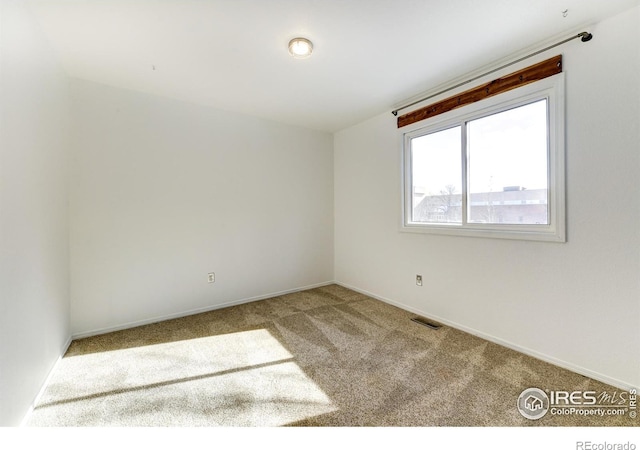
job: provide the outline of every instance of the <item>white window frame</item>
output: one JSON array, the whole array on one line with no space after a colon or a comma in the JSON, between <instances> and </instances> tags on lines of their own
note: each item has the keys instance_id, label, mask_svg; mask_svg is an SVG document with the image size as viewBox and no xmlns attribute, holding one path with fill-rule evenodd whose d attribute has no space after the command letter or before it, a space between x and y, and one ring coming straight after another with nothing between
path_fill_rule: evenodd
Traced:
<instances>
[{"instance_id":1,"label":"white window frame","mask_svg":"<svg viewBox=\"0 0 640 450\"><path fill-rule=\"evenodd\" d=\"M400 231L404 232L479 237L559 242L566 242L565 191L565 136L564 73L561 73L510 91L413 124L400 129L402 156L402 219ZM463 223L421 223L412 222L412 190L411 139L453 127L462 125L462 133L464 137L466 122L494 114L543 99L547 99L548 121L548 224L493 224L465 222L468 212L466 195L469 179L467 168L469 163L466 145L461 145Z\"/></svg>"}]
</instances>

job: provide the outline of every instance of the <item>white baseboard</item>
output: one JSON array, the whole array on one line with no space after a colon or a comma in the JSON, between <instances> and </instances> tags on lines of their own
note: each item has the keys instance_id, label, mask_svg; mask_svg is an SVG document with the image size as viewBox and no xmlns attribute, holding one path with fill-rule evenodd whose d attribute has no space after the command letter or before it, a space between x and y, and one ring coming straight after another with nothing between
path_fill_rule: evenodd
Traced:
<instances>
[{"instance_id":1,"label":"white baseboard","mask_svg":"<svg viewBox=\"0 0 640 450\"><path fill-rule=\"evenodd\" d=\"M19 427L25 427L30 417L48 385L51 378L57 366L60 362L63 357L66 353L72 341L72 337L70 335L66 341L63 345L60 350L60 354L55 361L51 366L37 394L34 398L21 423Z\"/></svg>"},{"instance_id":2,"label":"white baseboard","mask_svg":"<svg viewBox=\"0 0 640 450\"><path fill-rule=\"evenodd\" d=\"M638 390L639 386L634 386L627 382L609 376L539 352L519 345L455 322L406 305L401 303L375 294L351 285L339 281L335 281L336 284L371 297L412 313L427 317L448 326L468 333L486 340L511 349L576 373L618 388L627 391L634 389Z\"/></svg>"},{"instance_id":3,"label":"white baseboard","mask_svg":"<svg viewBox=\"0 0 640 450\"><path fill-rule=\"evenodd\" d=\"M320 283L276 292L232 301L216 305L200 308L185 311L136 321L129 322L119 325L75 333L72 336L72 340L84 338L108 333L164 321L188 316L211 311L237 305L266 299L282 295L334 284L333 280Z\"/></svg>"}]
</instances>

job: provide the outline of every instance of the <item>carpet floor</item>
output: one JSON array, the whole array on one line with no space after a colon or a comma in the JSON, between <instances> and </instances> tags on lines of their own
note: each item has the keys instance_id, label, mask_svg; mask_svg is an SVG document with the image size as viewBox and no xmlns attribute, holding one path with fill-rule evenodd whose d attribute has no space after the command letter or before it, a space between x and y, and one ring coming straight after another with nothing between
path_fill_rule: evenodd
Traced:
<instances>
[{"instance_id":1,"label":"carpet floor","mask_svg":"<svg viewBox=\"0 0 640 450\"><path fill-rule=\"evenodd\" d=\"M433 330L411 321L413 314L335 284L200 314L74 341L56 368L27 423L31 426L487 426L639 426L638 420L625 415L556 415L549 413L537 421L523 417L515 406L522 391L533 386L545 390L594 391L599 395L627 395L617 389L449 327Z\"/></svg>"}]
</instances>

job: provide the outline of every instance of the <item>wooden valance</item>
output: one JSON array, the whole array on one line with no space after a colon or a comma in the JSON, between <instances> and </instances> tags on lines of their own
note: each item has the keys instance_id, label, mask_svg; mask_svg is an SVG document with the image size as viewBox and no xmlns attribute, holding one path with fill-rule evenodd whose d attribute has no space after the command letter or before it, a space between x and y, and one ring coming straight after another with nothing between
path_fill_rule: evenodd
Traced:
<instances>
[{"instance_id":1,"label":"wooden valance","mask_svg":"<svg viewBox=\"0 0 640 450\"><path fill-rule=\"evenodd\" d=\"M562 72L562 56L559 55L474 88L403 115L397 118L397 127L400 128L438 115L469 104L485 99L554 75Z\"/></svg>"}]
</instances>

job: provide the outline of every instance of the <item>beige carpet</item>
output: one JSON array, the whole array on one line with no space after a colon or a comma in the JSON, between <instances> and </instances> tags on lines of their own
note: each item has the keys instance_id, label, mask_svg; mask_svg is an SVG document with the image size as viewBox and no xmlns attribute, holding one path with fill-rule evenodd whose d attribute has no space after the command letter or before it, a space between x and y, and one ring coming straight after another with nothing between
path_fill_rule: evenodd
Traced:
<instances>
[{"instance_id":1,"label":"beige carpet","mask_svg":"<svg viewBox=\"0 0 640 450\"><path fill-rule=\"evenodd\" d=\"M620 390L448 327L433 330L412 322L410 313L336 285L324 287L155 324L74 341L57 368L27 424L31 426L513 426L638 426L638 421L625 416L596 417L547 415L536 421L524 418L515 407L520 392L529 387L554 390L585 390L612 393Z\"/></svg>"}]
</instances>

